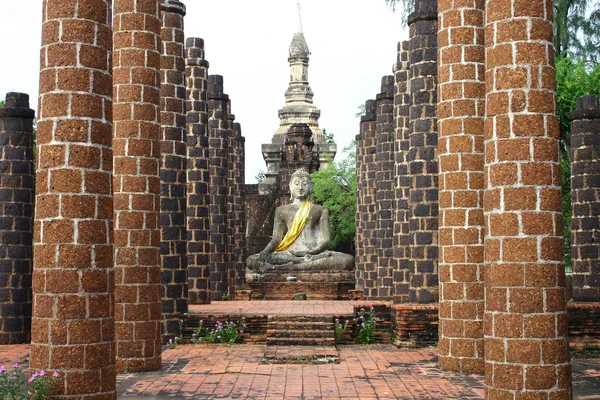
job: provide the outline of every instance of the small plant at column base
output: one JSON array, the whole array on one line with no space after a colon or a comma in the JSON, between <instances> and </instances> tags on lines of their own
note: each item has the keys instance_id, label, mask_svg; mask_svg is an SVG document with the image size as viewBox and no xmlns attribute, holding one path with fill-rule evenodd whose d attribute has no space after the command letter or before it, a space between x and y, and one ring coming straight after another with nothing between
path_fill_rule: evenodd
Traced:
<instances>
[{"instance_id":1,"label":"small plant at column base","mask_svg":"<svg viewBox=\"0 0 600 400\"><path fill-rule=\"evenodd\" d=\"M344 324L341 323L337 317L335 320L334 326L335 338L336 343L342 343L343 341L343 336L346 332L348 328L349 322L349 320L346 320Z\"/></svg>"},{"instance_id":2,"label":"small plant at column base","mask_svg":"<svg viewBox=\"0 0 600 400\"><path fill-rule=\"evenodd\" d=\"M355 339L358 344L370 344L373 340L376 325L374 309L372 305L367 312L364 308L360 309L356 318L354 318L354 325L357 329L356 339Z\"/></svg>"},{"instance_id":3,"label":"small plant at column base","mask_svg":"<svg viewBox=\"0 0 600 400\"><path fill-rule=\"evenodd\" d=\"M206 340L212 343L220 343L233 344L237 342L238 334L238 328L236 322L227 321L223 323L217 320L216 324L214 329L210 331L206 334Z\"/></svg>"},{"instance_id":4,"label":"small plant at column base","mask_svg":"<svg viewBox=\"0 0 600 400\"><path fill-rule=\"evenodd\" d=\"M49 376L44 370L31 376L26 385L21 369L18 364L14 364L12 374L4 366L0 366L0 399L7 400L44 400L49 398L54 392L58 385L60 375L56 372Z\"/></svg>"}]
</instances>

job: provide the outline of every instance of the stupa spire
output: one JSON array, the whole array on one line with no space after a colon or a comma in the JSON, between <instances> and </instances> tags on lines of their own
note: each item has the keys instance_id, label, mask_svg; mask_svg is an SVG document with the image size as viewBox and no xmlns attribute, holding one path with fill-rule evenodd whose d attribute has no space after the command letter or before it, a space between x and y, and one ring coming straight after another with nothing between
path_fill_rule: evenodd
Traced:
<instances>
[{"instance_id":1,"label":"stupa spire","mask_svg":"<svg viewBox=\"0 0 600 400\"><path fill-rule=\"evenodd\" d=\"M301 7L300 0L297 0L298 16L298 25L297 32L302 33L303 33L302 16L301 11Z\"/></svg>"}]
</instances>

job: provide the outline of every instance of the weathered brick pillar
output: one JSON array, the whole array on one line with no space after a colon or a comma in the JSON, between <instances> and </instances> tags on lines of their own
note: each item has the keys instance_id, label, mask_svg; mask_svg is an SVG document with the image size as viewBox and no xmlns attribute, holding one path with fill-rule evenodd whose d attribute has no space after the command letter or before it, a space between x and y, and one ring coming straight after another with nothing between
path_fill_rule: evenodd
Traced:
<instances>
[{"instance_id":1,"label":"weathered brick pillar","mask_svg":"<svg viewBox=\"0 0 600 400\"><path fill-rule=\"evenodd\" d=\"M561 205L561 170L559 162L559 127L556 115L554 54L552 30L552 5L550 1L534 0L491 0L486 3L485 45L486 49L486 113L484 134L486 187L484 196L485 238L485 309L484 324L485 346L485 395L487 399L509 399L538 398L571 399L571 372L567 339L567 324Z\"/></svg>"},{"instance_id":2,"label":"weathered brick pillar","mask_svg":"<svg viewBox=\"0 0 600 400\"><path fill-rule=\"evenodd\" d=\"M233 208L234 230L234 264L236 276L235 277L235 289L241 289L245 288L245 262L247 257L246 244L246 206L245 161L245 139L242 135L241 125L238 123L233 123L234 145L232 150L234 163L233 168L233 187L234 199Z\"/></svg>"},{"instance_id":3,"label":"weathered brick pillar","mask_svg":"<svg viewBox=\"0 0 600 400\"><path fill-rule=\"evenodd\" d=\"M223 77L219 75L208 75L208 92L207 96L209 116L208 121L209 153L209 193L210 197L209 216L209 238L210 292L211 300L216 301L221 300L223 295L228 295L228 265L227 238L228 226L227 221L228 177L228 146L227 109L228 97L223 91Z\"/></svg>"},{"instance_id":4,"label":"weathered brick pillar","mask_svg":"<svg viewBox=\"0 0 600 400\"><path fill-rule=\"evenodd\" d=\"M438 177L436 108L437 102L437 0L415 0L415 11L408 18L410 34L409 48L410 78L410 135L409 172L411 176L410 205L410 239L411 269L409 300L414 303L430 303L438 301Z\"/></svg>"},{"instance_id":5,"label":"weathered brick pillar","mask_svg":"<svg viewBox=\"0 0 600 400\"><path fill-rule=\"evenodd\" d=\"M355 288L362 290L364 287L364 277L365 251L364 232L362 227L363 223L364 195L364 188L366 184L365 177L365 151L363 139L363 134L362 130L363 124L360 124L359 134L355 136L356 146L356 211L355 224L356 228L355 235L355 276L356 284Z\"/></svg>"},{"instance_id":6,"label":"weathered brick pillar","mask_svg":"<svg viewBox=\"0 0 600 400\"><path fill-rule=\"evenodd\" d=\"M395 171L394 188L395 199L394 206L393 248L394 268L393 274L394 292L394 303L406 303L409 299L410 276L409 272L410 254L410 237L409 222L410 218L409 201L411 179L408 170L408 155L410 146L409 137L409 115L410 105L409 70L408 58L409 46L408 40L398 43L398 55L397 62L394 67L395 86L394 103L395 133L395 148L394 167Z\"/></svg>"},{"instance_id":7,"label":"weathered brick pillar","mask_svg":"<svg viewBox=\"0 0 600 400\"><path fill-rule=\"evenodd\" d=\"M394 213L395 188L394 181L395 151L394 88L394 76L383 76L381 86L381 91L376 97L376 150L377 154L376 167L376 190L377 230L376 234L377 240L377 298L383 300L393 300L393 231L395 218Z\"/></svg>"},{"instance_id":8,"label":"weathered brick pillar","mask_svg":"<svg viewBox=\"0 0 600 400\"><path fill-rule=\"evenodd\" d=\"M438 42L439 48L438 81L438 151L440 171L439 176L439 268L440 290L439 333L439 364L442 369L470 373L484 371L484 350L483 327L484 304L483 243L484 236L483 203L484 177L483 134L485 111L484 3L473 0L457 7L451 2L438 2L439 21Z\"/></svg>"},{"instance_id":9,"label":"weathered brick pillar","mask_svg":"<svg viewBox=\"0 0 600 400\"><path fill-rule=\"evenodd\" d=\"M160 33L161 27L159 2L155 0L117 0L115 4L114 29L114 131L113 136L114 164L113 190L114 196L115 284L115 305L117 370L130 372L155 370L161 368L161 270L159 256L160 237L159 220L160 186L159 168L160 164Z\"/></svg>"},{"instance_id":10,"label":"weathered brick pillar","mask_svg":"<svg viewBox=\"0 0 600 400\"><path fill-rule=\"evenodd\" d=\"M357 207L357 214L361 224L362 238L364 252L357 263L356 270L357 288L363 289L365 298L372 299L377 298L377 250L378 242L376 234L377 233L376 184L377 163L376 107L375 100L368 100L365 105L365 115L361 117L361 160L362 168L360 177L357 173L357 178L361 183L361 203Z\"/></svg>"},{"instance_id":11,"label":"weathered brick pillar","mask_svg":"<svg viewBox=\"0 0 600 400\"><path fill-rule=\"evenodd\" d=\"M235 115L231 113L231 100L228 100L227 105L227 168L227 250L228 264L227 268L228 274L227 282L228 290L228 299L232 301L235 297L235 281L236 277L235 268L235 258L234 254L235 244L235 220L234 211L235 195L234 190L235 174L235 153L234 132L233 127L235 119Z\"/></svg>"},{"instance_id":12,"label":"weathered brick pillar","mask_svg":"<svg viewBox=\"0 0 600 400\"><path fill-rule=\"evenodd\" d=\"M187 138L187 181L186 192L187 196L186 213L188 283L189 296L188 300L190 304L201 304L210 302L209 291L210 272L209 267L209 238L208 207L209 203L208 186L209 182L208 173L208 135L207 84L209 63L205 60L204 41L200 38L188 38L186 42L186 56Z\"/></svg>"},{"instance_id":13,"label":"weathered brick pillar","mask_svg":"<svg viewBox=\"0 0 600 400\"><path fill-rule=\"evenodd\" d=\"M63 380L53 398L72 399L116 399L116 381L114 339L114 273L112 236L113 204L111 190L112 160L112 85L110 57L112 47L111 0L66 1L46 0L43 4L43 15L37 155L33 289L34 297L30 367L34 371L59 371Z\"/></svg>"},{"instance_id":14,"label":"weathered brick pillar","mask_svg":"<svg viewBox=\"0 0 600 400\"><path fill-rule=\"evenodd\" d=\"M162 41L161 74L161 164L160 174L161 182L160 216L161 238L160 252L161 258L161 277L162 331L163 341L179 334L179 321L184 313L188 311L188 296L186 238L186 109L184 45L184 17L187 9L184 4L175 0L170 0L162 5L162 20L161 37Z\"/></svg>"},{"instance_id":15,"label":"weathered brick pillar","mask_svg":"<svg viewBox=\"0 0 600 400\"><path fill-rule=\"evenodd\" d=\"M573 300L577 301L594 302L600 301L600 175L600 109L597 96L585 96L577 99L577 109L571 113L570 117L573 121L571 129L571 202L572 206L571 229L571 250L573 269L572 279L573 285Z\"/></svg>"},{"instance_id":16,"label":"weathered brick pillar","mask_svg":"<svg viewBox=\"0 0 600 400\"><path fill-rule=\"evenodd\" d=\"M32 254L33 224L34 171L33 156L33 120L35 113L29 107L29 95L20 93L8 93L6 97L5 108L0 108L0 255L0 345L30 343L32 305L31 280L33 258Z\"/></svg>"}]
</instances>

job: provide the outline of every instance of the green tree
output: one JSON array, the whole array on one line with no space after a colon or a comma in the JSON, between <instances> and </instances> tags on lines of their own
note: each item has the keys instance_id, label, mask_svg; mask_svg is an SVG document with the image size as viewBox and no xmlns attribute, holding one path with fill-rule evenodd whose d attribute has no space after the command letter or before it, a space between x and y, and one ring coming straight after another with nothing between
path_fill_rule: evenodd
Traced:
<instances>
[{"instance_id":1,"label":"green tree","mask_svg":"<svg viewBox=\"0 0 600 400\"><path fill-rule=\"evenodd\" d=\"M326 138L326 142L330 144L335 143L334 136L334 134L332 133L328 133L325 128L324 130L323 128L322 132L323 134Z\"/></svg>"},{"instance_id":2,"label":"green tree","mask_svg":"<svg viewBox=\"0 0 600 400\"><path fill-rule=\"evenodd\" d=\"M4 108L5 106L5 101L0 101L0 108Z\"/></svg>"},{"instance_id":3,"label":"green tree","mask_svg":"<svg viewBox=\"0 0 600 400\"><path fill-rule=\"evenodd\" d=\"M258 184L262 183L265 179L266 177L265 172L261 169L260 168L255 178Z\"/></svg>"},{"instance_id":4,"label":"green tree","mask_svg":"<svg viewBox=\"0 0 600 400\"><path fill-rule=\"evenodd\" d=\"M311 175L314 183L312 197L313 201L326 207L330 214L331 248L336 251L354 254L355 243L356 193L356 156L355 152L356 144L354 141L349 147L344 149L346 157L340 162L331 161L327 167Z\"/></svg>"}]
</instances>

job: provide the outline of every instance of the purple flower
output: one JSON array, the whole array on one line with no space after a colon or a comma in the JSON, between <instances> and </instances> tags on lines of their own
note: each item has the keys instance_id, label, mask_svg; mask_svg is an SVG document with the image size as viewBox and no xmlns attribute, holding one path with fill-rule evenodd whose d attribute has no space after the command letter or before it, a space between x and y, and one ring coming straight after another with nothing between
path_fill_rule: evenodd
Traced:
<instances>
[{"instance_id":1,"label":"purple flower","mask_svg":"<svg viewBox=\"0 0 600 400\"><path fill-rule=\"evenodd\" d=\"M33 382L36 377L37 373L36 375L31 376L28 381L31 383L32 382Z\"/></svg>"},{"instance_id":2,"label":"purple flower","mask_svg":"<svg viewBox=\"0 0 600 400\"><path fill-rule=\"evenodd\" d=\"M218 334L217 339L221 339L221 336L219 335Z\"/></svg>"},{"instance_id":3,"label":"purple flower","mask_svg":"<svg viewBox=\"0 0 600 400\"><path fill-rule=\"evenodd\" d=\"M2 373L6 371L6 369L4 365L3 365L1 366L0 367L0 373Z\"/></svg>"},{"instance_id":4,"label":"purple flower","mask_svg":"<svg viewBox=\"0 0 600 400\"><path fill-rule=\"evenodd\" d=\"M39 376L44 376L46 375L46 371L45 370L41 370L39 374Z\"/></svg>"},{"instance_id":5,"label":"purple flower","mask_svg":"<svg viewBox=\"0 0 600 400\"><path fill-rule=\"evenodd\" d=\"M192 337L195 337L197 335L194 333L193 332Z\"/></svg>"},{"instance_id":6,"label":"purple flower","mask_svg":"<svg viewBox=\"0 0 600 400\"><path fill-rule=\"evenodd\" d=\"M59 377L60 376L58 372L55 371L53 374L53 377Z\"/></svg>"},{"instance_id":7,"label":"purple flower","mask_svg":"<svg viewBox=\"0 0 600 400\"><path fill-rule=\"evenodd\" d=\"M13 366L13 368L18 369L19 368L19 364L17 363L16 362Z\"/></svg>"}]
</instances>

